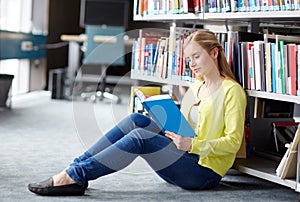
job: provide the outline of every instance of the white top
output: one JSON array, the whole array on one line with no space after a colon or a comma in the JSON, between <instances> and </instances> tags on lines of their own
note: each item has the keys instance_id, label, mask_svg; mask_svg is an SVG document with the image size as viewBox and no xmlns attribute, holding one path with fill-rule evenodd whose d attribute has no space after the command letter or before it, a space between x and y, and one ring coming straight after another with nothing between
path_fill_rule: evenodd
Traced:
<instances>
[{"instance_id":1,"label":"white top","mask_svg":"<svg viewBox=\"0 0 300 202\"><path fill-rule=\"evenodd\" d=\"M189 121L193 129L197 128L196 127L196 126L198 119L198 108L199 106L197 105L196 105L192 106L192 107L189 114Z\"/></svg>"}]
</instances>

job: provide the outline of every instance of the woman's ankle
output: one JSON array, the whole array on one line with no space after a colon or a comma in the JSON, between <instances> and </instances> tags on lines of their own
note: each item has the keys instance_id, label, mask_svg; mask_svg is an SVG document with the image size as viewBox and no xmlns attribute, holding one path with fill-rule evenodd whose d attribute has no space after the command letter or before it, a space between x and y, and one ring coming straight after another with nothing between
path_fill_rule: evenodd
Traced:
<instances>
[{"instance_id":1,"label":"woman's ankle","mask_svg":"<svg viewBox=\"0 0 300 202\"><path fill-rule=\"evenodd\" d=\"M58 174L53 176L53 186L61 186L66 185L73 184L75 183L65 171L65 170L63 171Z\"/></svg>"}]
</instances>

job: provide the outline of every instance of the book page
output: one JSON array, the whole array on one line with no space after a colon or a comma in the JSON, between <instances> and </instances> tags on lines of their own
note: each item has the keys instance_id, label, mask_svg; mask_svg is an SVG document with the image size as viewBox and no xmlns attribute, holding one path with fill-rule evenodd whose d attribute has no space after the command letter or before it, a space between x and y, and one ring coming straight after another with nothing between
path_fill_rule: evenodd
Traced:
<instances>
[{"instance_id":1,"label":"book page","mask_svg":"<svg viewBox=\"0 0 300 202\"><path fill-rule=\"evenodd\" d=\"M147 101L161 100L164 99L173 99L167 94L163 94L161 95L157 95L151 96L145 99Z\"/></svg>"}]
</instances>

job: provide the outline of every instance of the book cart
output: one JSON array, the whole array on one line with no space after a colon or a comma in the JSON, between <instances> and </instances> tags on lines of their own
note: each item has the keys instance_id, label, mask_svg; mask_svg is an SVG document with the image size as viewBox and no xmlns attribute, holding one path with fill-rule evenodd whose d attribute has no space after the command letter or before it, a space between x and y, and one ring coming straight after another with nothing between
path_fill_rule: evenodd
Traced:
<instances>
[{"instance_id":1,"label":"book cart","mask_svg":"<svg viewBox=\"0 0 300 202\"><path fill-rule=\"evenodd\" d=\"M260 76L266 83L264 88L250 87L245 84L241 81L247 92L249 100L254 102L249 102L250 114L250 139L251 154L245 159L237 159L235 163L234 168L244 173L295 189L295 191L300 192L300 177L298 169L300 169L297 160L299 152L297 152L296 157L292 159L293 163L296 167L297 171L294 176L289 178L276 175L276 170L282 158L263 151L255 151L257 147L269 149L268 141L272 141L268 135L270 128L264 127L278 121L293 121L300 122L300 89L299 85L300 71L300 54L296 60L297 67L296 70L296 82L293 87L293 92L290 84L282 78L280 86L277 86L277 90L272 89L272 84L267 85L268 79L265 71ZM253 32L258 33L260 27L264 27L264 25L282 27L288 27L289 29L300 28L300 1L296 0L291 3L279 0L277 5L267 5L271 1L266 2L262 0L260 5L245 7L246 4L236 6L238 2L232 1L230 5L224 1L214 3L222 8L213 8L213 0L199 1L196 5L196 1L186 0L172 1L180 3L178 8L170 10L166 9L171 7L171 1L158 9L159 3L152 5L151 2L163 2L161 1L148 0L145 5L146 0L134 0L134 12L133 16L135 21L156 21L170 24L170 37L172 37L172 30L176 28L176 24L181 25L185 23L197 25L208 25L227 26L237 26L246 27L248 32ZM285 118L255 118L255 101L260 100L265 100L278 101L286 103L290 103L293 107L292 111L293 117ZM133 65L130 78L134 79L148 81L154 83L188 87L191 84L189 79L180 80L169 75L162 77L150 75L135 69ZM300 35L291 37L287 36L265 35L261 34L263 43L272 42L277 43L281 40L286 41L286 44L291 43L300 44ZM189 12L189 7L194 7L193 12ZM295 134L300 135L299 126ZM294 93L294 88L299 91ZM181 11L180 6L185 7ZM300 53L300 47L296 52ZM268 64L261 64L265 67ZM299 147L294 143L294 147ZM239 57L243 60L241 54ZM285 59L286 55L281 57Z\"/></svg>"}]
</instances>

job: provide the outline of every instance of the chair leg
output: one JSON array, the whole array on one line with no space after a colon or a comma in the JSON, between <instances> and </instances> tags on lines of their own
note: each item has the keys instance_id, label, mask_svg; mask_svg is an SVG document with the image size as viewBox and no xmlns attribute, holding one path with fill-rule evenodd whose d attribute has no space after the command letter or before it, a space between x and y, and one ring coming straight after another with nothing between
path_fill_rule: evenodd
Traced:
<instances>
[{"instance_id":1,"label":"chair leg","mask_svg":"<svg viewBox=\"0 0 300 202\"><path fill-rule=\"evenodd\" d=\"M97 97L100 97L100 100L103 100L105 98L109 99L117 103L120 103L121 101L121 100L118 96L114 95L111 93L105 91L106 87L106 79L107 75L106 72L107 68L106 66L102 66L102 72L103 72L101 76L102 77L101 80L100 87L100 91L97 91L96 94Z\"/></svg>"},{"instance_id":2,"label":"chair leg","mask_svg":"<svg viewBox=\"0 0 300 202\"><path fill-rule=\"evenodd\" d=\"M96 102L98 98L101 101L105 98L112 100L114 102L119 103L121 102L121 98L118 96L106 91L106 80L107 76L106 71L107 67L106 65L102 65L100 66L102 74L101 75L99 81L97 81L97 86L93 86L97 88L96 89L86 90L86 91L81 93L81 98L84 100L90 99L91 101Z\"/></svg>"},{"instance_id":3,"label":"chair leg","mask_svg":"<svg viewBox=\"0 0 300 202\"><path fill-rule=\"evenodd\" d=\"M101 91L97 91L96 94L97 97L100 97L100 101L101 100L104 98L110 99L111 100L117 103L117 104L121 102L121 101L120 97L117 96L111 93L104 91L105 92Z\"/></svg>"}]
</instances>

